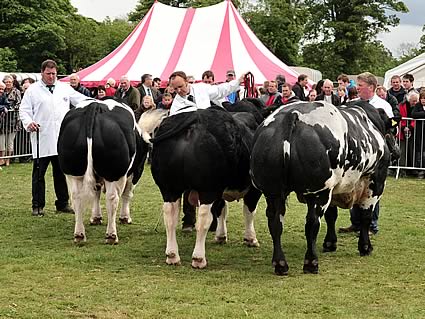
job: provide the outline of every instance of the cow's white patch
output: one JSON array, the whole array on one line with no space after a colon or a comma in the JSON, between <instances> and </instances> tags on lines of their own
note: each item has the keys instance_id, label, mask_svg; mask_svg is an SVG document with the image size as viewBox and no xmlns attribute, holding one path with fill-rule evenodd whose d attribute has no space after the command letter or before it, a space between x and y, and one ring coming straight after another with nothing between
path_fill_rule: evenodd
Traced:
<instances>
[{"instance_id":1,"label":"cow's white patch","mask_svg":"<svg viewBox=\"0 0 425 319\"><path fill-rule=\"evenodd\" d=\"M143 113L138 123L138 125L140 128L142 133L142 137L145 141L146 143L150 143L150 140L153 136L153 134L155 130L168 115L168 111L166 110L158 109L154 109Z\"/></svg>"},{"instance_id":2,"label":"cow's white patch","mask_svg":"<svg viewBox=\"0 0 425 319\"><path fill-rule=\"evenodd\" d=\"M290 156L290 145L289 141L285 140L283 143L283 147L284 155Z\"/></svg>"}]
</instances>

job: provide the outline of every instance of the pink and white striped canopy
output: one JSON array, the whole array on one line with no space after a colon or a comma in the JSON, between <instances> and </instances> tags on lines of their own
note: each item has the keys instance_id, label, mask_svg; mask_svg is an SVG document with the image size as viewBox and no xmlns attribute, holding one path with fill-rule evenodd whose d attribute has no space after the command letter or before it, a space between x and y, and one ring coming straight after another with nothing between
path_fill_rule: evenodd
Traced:
<instances>
[{"instance_id":1,"label":"pink and white striped canopy","mask_svg":"<svg viewBox=\"0 0 425 319\"><path fill-rule=\"evenodd\" d=\"M177 8L155 2L143 19L126 39L110 54L98 62L79 72L81 83L90 87L105 83L107 79L111 77L118 81L122 75L127 75L133 84L140 82L141 75L145 73L151 74L155 77L160 77L165 83L172 72L180 70L200 81L203 72L211 69L214 73L216 82L225 81L226 71L230 69L235 70L236 76L249 71L254 75L256 84L261 84L266 80L274 80L277 74L283 74L288 82L294 84L297 80L298 74L282 62L265 47L250 29L230 1L226 1L212 6L197 9L189 8Z\"/></svg>"}]
</instances>

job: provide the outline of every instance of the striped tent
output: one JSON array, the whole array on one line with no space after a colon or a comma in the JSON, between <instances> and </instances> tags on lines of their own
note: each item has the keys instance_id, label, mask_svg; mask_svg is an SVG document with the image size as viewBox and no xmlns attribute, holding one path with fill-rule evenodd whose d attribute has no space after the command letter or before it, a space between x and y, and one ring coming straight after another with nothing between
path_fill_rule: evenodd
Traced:
<instances>
[{"instance_id":1,"label":"striped tent","mask_svg":"<svg viewBox=\"0 0 425 319\"><path fill-rule=\"evenodd\" d=\"M231 1L227 0L216 5L196 9L171 7L158 2L154 3L143 19L126 39L112 52L103 59L79 72L81 83L90 87L105 83L108 78L113 78L118 81L122 75L127 75L131 81L133 85L140 82L142 74L147 73L162 79L164 85L170 74L177 70L183 71L188 75L193 75L197 80L201 80L202 73L207 70L213 70L216 82L225 81L226 71L230 69L235 70L237 76L245 72L249 71L254 75L256 84L261 84L266 80L274 79L278 73L285 76L287 81L292 84L296 82L298 74L282 62L265 47L250 29L238 12Z\"/></svg>"}]
</instances>

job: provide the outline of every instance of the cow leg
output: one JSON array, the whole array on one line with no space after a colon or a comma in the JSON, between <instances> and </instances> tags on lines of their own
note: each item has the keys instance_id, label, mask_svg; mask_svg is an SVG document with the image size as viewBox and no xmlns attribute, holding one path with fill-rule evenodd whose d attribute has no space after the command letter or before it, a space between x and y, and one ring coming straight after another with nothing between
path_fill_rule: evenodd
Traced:
<instances>
[{"instance_id":1,"label":"cow leg","mask_svg":"<svg viewBox=\"0 0 425 319\"><path fill-rule=\"evenodd\" d=\"M312 196L305 196L307 204L308 210L306 219L305 230L305 234L307 242L307 250L305 256L303 269L304 273L309 273L318 274L318 257L316 247L317 236L320 228L320 219L323 213L322 210L322 206L318 203L318 199L316 195Z\"/></svg>"},{"instance_id":2,"label":"cow leg","mask_svg":"<svg viewBox=\"0 0 425 319\"><path fill-rule=\"evenodd\" d=\"M218 215L217 228L216 227L215 239L214 237L215 242L219 244L223 244L227 243L227 224L226 224L228 212L228 206L226 201L222 199L219 200L214 202L211 209L216 216ZM216 213L215 210L220 210L220 211Z\"/></svg>"},{"instance_id":3,"label":"cow leg","mask_svg":"<svg viewBox=\"0 0 425 319\"><path fill-rule=\"evenodd\" d=\"M196 241L195 247L192 256L192 267L202 269L207 266L207 261L205 255L205 244L206 238L208 231L213 219L211 211L212 204L201 204L198 211L198 221L196 224L196 228L197 232Z\"/></svg>"},{"instance_id":4,"label":"cow leg","mask_svg":"<svg viewBox=\"0 0 425 319\"><path fill-rule=\"evenodd\" d=\"M369 230L372 218L372 214L374 206L372 206L368 209L364 209L354 204L353 209L359 209L361 218L360 232L358 244L358 248L360 255L361 256L365 256L370 255L373 249L373 247L371 244L369 234Z\"/></svg>"},{"instance_id":5,"label":"cow leg","mask_svg":"<svg viewBox=\"0 0 425 319\"><path fill-rule=\"evenodd\" d=\"M83 224L84 204L83 194L81 191L83 188L83 177L67 176L68 185L71 193L73 208L75 212L75 219L74 238L74 242L78 244L86 241L85 229Z\"/></svg>"},{"instance_id":6,"label":"cow leg","mask_svg":"<svg viewBox=\"0 0 425 319\"><path fill-rule=\"evenodd\" d=\"M336 251L337 247L337 237L335 227L336 222L338 214L337 207L335 206L329 206L324 215L326 223L327 223L327 232L324 240L323 247L323 252L332 252Z\"/></svg>"},{"instance_id":7,"label":"cow leg","mask_svg":"<svg viewBox=\"0 0 425 319\"><path fill-rule=\"evenodd\" d=\"M96 187L96 191L93 204L92 207L92 212L90 220L90 225L101 225L102 221L102 217L101 210L100 201L102 185L97 183Z\"/></svg>"},{"instance_id":8,"label":"cow leg","mask_svg":"<svg viewBox=\"0 0 425 319\"><path fill-rule=\"evenodd\" d=\"M248 192L244 197L244 201L243 212L245 224L244 240L244 244L250 247L259 247L259 243L256 237L256 234L254 226L254 220L256 212L256 208L259 200L261 196L261 192L255 188L251 186Z\"/></svg>"},{"instance_id":9,"label":"cow leg","mask_svg":"<svg viewBox=\"0 0 425 319\"><path fill-rule=\"evenodd\" d=\"M287 275L289 268L283 251L281 245L281 238L283 230L283 226L282 221L285 214L284 198L279 196L278 197L266 196L267 206L266 210L266 214L268 219L268 226L273 242L273 252L272 263L275 268L275 274L280 275Z\"/></svg>"},{"instance_id":10,"label":"cow leg","mask_svg":"<svg viewBox=\"0 0 425 319\"><path fill-rule=\"evenodd\" d=\"M122 201L120 215L119 220L121 224L130 224L133 222L132 221L130 213L130 204L133 197L133 193L134 187L132 180L132 176L128 176L125 187L122 196L121 195Z\"/></svg>"},{"instance_id":11,"label":"cow leg","mask_svg":"<svg viewBox=\"0 0 425 319\"><path fill-rule=\"evenodd\" d=\"M166 228L167 244L165 253L166 255L166 263L170 265L180 265L180 258L178 250L178 246L176 238L176 230L178 222L179 217L180 205L180 199L176 200L178 201L172 202L164 202L163 206L164 222Z\"/></svg>"},{"instance_id":12,"label":"cow leg","mask_svg":"<svg viewBox=\"0 0 425 319\"><path fill-rule=\"evenodd\" d=\"M118 239L116 227L116 214L119 202L120 195L121 195L124 189L126 181L126 176L122 176L118 181L112 182L105 181L106 193L106 207L108 216L107 233L106 231L105 242L108 244L118 244Z\"/></svg>"}]
</instances>

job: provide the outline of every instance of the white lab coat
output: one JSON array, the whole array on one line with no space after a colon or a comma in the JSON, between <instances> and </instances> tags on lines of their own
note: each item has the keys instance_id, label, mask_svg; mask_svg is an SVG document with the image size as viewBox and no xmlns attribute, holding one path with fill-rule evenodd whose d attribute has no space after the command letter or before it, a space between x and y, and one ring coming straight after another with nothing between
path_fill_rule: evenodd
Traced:
<instances>
[{"instance_id":1,"label":"white lab coat","mask_svg":"<svg viewBox=\"0 0 425 319\"><path fill-rule=\"evenodd\" d=\"M57 156L57 145L59 133L62 121L65 115L70 110L70 104L76 105L82 101L90 98L76 91L68 84L56 81L53 95L46 86L43 81L38 81L28 87L22 100L19 110L19 114L24 128L28 131L28 126L31 122L35 122L40 125L39 140L39 157ZM37 149L36 132L31 132L32 156L36 158Z\"/></svg>"},{"instance_id":2,"label":"white lab coat","mask_svg":"<svg viewBox=\"0 0 425 319\"><path fill-rule=\"evenodd\" d=\"M189 94L193 96L196 102L196 104L177 94L172 103L170 110L170 116L181 113L195 111L199 108L200 109L205 109L211 106L211 101L219 101L223 99L231 93L236 91L240 89L239 80L232 80L232 81L214 85L203 83L190 84L190 92Z\"/></svg>"}]
</instances>

